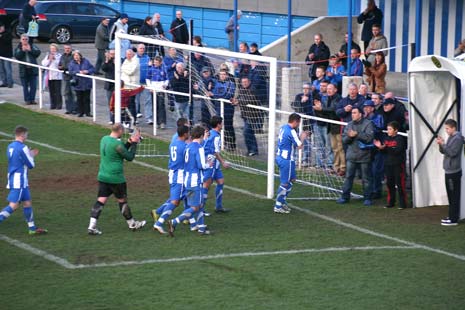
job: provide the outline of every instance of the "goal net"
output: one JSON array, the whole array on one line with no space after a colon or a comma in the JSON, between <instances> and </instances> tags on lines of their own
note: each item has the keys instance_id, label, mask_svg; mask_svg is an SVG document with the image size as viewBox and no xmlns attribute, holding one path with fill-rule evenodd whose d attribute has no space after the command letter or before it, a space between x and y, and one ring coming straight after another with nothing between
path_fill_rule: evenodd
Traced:
<instances>
[{"instance_id":1,"label":"goal net","mask_svg":"<svg viewBox=\"0 0 465 310\"><path fill-rule=\"evenodd\" d=\"M146 87L150 92L152 101L153 127L139 124L143 131L169 141L176 130L177 118L184 117L190 120L191 124L205 124L208 128L210 119L214 114L223 117L222 142L222 155L237 172L229 178L228 184L241 188L241 180L248 179L252 176L257 180L255 186L246 189L272 198L279 181L277 168L274 161L277 136L281 126L287 123L288 115L293 112L290 99L301 89L302 76L298 82L297 75L287 66L278 64L275 58L233 52L217 49L179 44L157 38L117 33L116 38L115 76L121 76L121 59L126 55L119 42L123 40L129 40L134 48L143 44L150 59L146 82ZM292 195L295 199L335 199L340 195L343 179L331 170L331 152L323 145L319 135L312 134L306 141L304 151L296 155L298 180ZM142 156L165 156L169 151L156 146L156 140L144 139L139 152ZM119 83L115 83L115 110L118 114L118 103ZM305 114L303 124L310 120ZM160 72L166 72L166 77L160 76ZM116 115L114 120L118 121L120 116Z\"/></svg>"}]
</instances>

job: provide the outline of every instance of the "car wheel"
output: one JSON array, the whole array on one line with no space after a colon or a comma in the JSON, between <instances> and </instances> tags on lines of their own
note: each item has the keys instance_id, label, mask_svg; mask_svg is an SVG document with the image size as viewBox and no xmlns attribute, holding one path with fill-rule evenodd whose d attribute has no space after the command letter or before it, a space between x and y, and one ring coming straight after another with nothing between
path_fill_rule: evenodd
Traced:
<instances>
[{"instance_id":1,"label":"car wheel","mask_svg":"<svg viewBox=\"0 0 465 310\"><path fill-rule=\"evenodd\" d=\"M68 27L64 26L60 26L56 28L53 33L52 38L54 40L58 43L63 44L68 43L71 39L71 31Z\"/></svg>"},{"instance_id":2,"label":"car wheel","mask_svg":"<svg viewBox=\"0 0 465 310\"><path fill-rule=\"evenodd\" d=\"M131 27L130 27L128 31L128 34L133 35L138 35L140 27L141 26L136 25Z\"/></svg>"}]
</instances>

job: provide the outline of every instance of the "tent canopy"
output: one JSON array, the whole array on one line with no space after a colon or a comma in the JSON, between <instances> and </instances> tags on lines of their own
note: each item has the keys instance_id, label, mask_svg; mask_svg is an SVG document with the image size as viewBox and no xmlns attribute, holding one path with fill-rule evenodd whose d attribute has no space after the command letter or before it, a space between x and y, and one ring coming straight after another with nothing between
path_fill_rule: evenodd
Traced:
<instances>
[{"instance_id":1,"label":"tent canopy","mask_svg":"<svg viewBox=\"0 0 465 310\"><path fill-rule=\"evenodd\" d=\"M431 55L418 57L412 60L409 69L408 77L409 81L409 102L410 124L409 141L411 149L411 159L413 190L413 207L422 207L438 205L448 205L444 181L444 172L442 168L443 155L439 151L435 136L439 135L445 138L444 123L446 119L453 118L459 122L459 130L464 136L465 132L465 115L464 111L465 105L465 62ZM461 218L465 218L465 209L464 198L462 194L461 212ZM465 176L462 176L462 193L465 191ZM462 166L465 167L465 156L462 155Z\"/></svg>"}]
</instances>

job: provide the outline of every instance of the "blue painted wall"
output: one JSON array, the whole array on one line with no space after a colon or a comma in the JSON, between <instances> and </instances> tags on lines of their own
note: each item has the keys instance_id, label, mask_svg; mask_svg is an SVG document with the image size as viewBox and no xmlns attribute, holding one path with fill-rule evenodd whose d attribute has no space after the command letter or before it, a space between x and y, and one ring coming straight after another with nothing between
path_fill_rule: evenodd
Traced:
<instances>
[{"instance_id":1,"label":"blue painted wall","mask_svg":"<svg viewBox=\"0 0 465 310\"><path fill-rule=\"evenodd\" d=\"M347 16L348 14L349 2L346 0L328 0L328 15L331 16ZM361 2L360 0L352 0L352 14L357 16L360 14Z\"/></svg>"},{"instance_id":2,"label":"blue painted wall","mask_svg":"<svg viewBox=\"0 0 465 310\"><path fill-rule=\"evenodd\" d=\"M156 12L160 13L164 30L167 34L171 23L175 16L176 10L182 10L185 21L194 20L194 35L199 35L206 44L211 47L223 47L227 48L228 44L227 37L224 29L226 24L233 12L229 10L212 9L161 4L135 2L131 1L123 1L116 7L114 3L112 7L119 10L119 6L122 5L122 12L126 13L131 17L144 18L147 16L151 16ZM287 15L272 14L243 11L243 15L239 22L240 26L240 41L245 41L249 43L255 42L261 47L274 41L282 36L287 34ZM314 17L293 16L293 30L298 28L314 19ZM99 2L108 4L108 0L96 0Z\"/></svg>"}]
</instances>

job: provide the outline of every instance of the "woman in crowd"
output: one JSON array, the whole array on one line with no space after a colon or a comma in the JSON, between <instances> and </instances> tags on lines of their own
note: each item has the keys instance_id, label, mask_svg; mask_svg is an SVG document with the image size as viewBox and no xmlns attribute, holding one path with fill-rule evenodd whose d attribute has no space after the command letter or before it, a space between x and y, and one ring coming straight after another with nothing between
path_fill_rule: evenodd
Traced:
<instances>
[{"instance_id":1,"label":"woman in crowd","mask_svg":"<svg viewBox=\"0 0 465 310\"><path fill-rule=\"evenodd\" d=\"M71 83L74 90L76 94L78 106L78 116L82 117L85 115L91 117L90 108L90 92L92 88L92 81L90 78L78 76L77 74L93 75L95 70L92 64L85 58L82 55L77 49L73 53L73 59L68 66L69 72L73 77Z\"/></svg>"},{"instance_id":2,"label":"woman in crowd","mask_svg":"<svg viewBox=\"0 0 465 310\"><path fill-rule=\"evenodd\" d=\"M48 81L48 86L50 98L50 109L62 109L62 103L61 82L63 78L63 74L60 72L52 70L46 70L46 81ZM45 57L42 61L42 65L49 68L58 70L58 66L62 55L58 51L58 44L52 43L49 47L49 51Z\"/></svg>"},{"instance_id":3,"label":"woman in crowd","mask_svg":"<svg viewBox=\"0 0 465 310\"><path fill-rule=\"evenodd\" d=\"M383 94L385 93L386 85L385 77L387 71L387 67L385 63L385 56L383 52L377 52L375 55L375 62L373 66L366 68L365 73L368 77L367 80L370 87L370 91Z\"/></svg>"}]
</instances>

